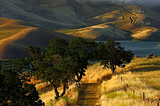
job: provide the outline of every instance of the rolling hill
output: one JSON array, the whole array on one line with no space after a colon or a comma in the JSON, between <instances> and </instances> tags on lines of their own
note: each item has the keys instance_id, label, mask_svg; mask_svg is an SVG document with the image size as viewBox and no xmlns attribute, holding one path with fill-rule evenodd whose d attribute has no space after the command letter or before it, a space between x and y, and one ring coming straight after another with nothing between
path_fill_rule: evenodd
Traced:
<instances>
[{"instance_id":1,"label":"rolling hill","mask_svg":"<svg viewBox=\"0 0 160 106\"><path fill-rule=\"evenodd\" d=\"M134 5L130 5L128 6L115 6L118 7L113 9L109 8L111 12L106 12L106 13L89 18L85 21L89 26L84 28L74 29L64 29L56 30L54 31L58 32L74 36L77 36L89 39L105 40L106 39L114 39L118 40L123 39L128 39L133 40L131 39L138 40L151 40L155 41L156 40L160 40L159 37L160 29L159 25L160 23L159 16L160 18L159 12L155 11L145 7Z\"/></svg>"},{"instance_id":2,"label":"rolling hill","mask_svg":"<svg viewBox=\"0 0 160 106\"><path fill-rule=\"evenodd\" d=\"M159 41L160 39L159 32L160 34L160 21L159 17L160 12L155 10L158 9L153 9L137 5L125 5L115 4L108 2L94 2L97 0L0 0L0 59L21 58L26 56L26 54L23 54L24 50L28 45L32 45L39 46L43 48L46 47L50 40L52 40L54 37L63 38L69 41L70 37L76 36L77 37L81 37L86 39L107 40L105 39L126 40L147 40L152 41L150 40L156 41L155 40Z\"/></svg>"},{"instance_id":3,"label":"rolling hill","mask_svg":"<svg viewBox=\"0 0 160 106\"><path fill-rule=\"evenodd\" d=\"M66 39L68 42L69 40L69 36L68 36L61 34L56 33L52 31L47 30L39 27L35 27L35 26L29 23L24 22L24 21L12 19L0 18L0 60L8 59L19 58L23 58L28 54L24 54L24 49L29 45L40 46L38 47L44 48L48 45L49 41L53 39L54 37Z\"/></svg>"}]
</instances>

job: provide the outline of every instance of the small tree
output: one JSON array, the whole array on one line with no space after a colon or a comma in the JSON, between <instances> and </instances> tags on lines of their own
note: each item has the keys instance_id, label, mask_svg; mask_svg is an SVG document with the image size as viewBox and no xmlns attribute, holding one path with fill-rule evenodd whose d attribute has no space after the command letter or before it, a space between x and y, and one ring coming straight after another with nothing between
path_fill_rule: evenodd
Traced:
<instances>
[{"instance_id":1,"label":"small tree","mask_svg":"<svg viewBox=\"0 0 160 106\"><path fill-rule=\"evenodd\" d=\"M95 41L91 40L87 41L82 38L72 38L70 42L69 43L68 50L71 55L70 56L72 57L73 61L77 62L76 63L76 67L74 72L75 76L77 79L74 80L77 82L78 82L83 78L81 77L85 76L85 69L87 69L88 61L89 60L95 59L93 58L96 56L97 44Z\"/></svg>"},{"instance_id":2,"label":"small tree","mask_svg":"<svg viewBox=\"0 0 160 106\"><path fill-rule=\"evenodd\" d=\"M30 66L29 66L28 62L27 62L22 59L15 59L13 60L9 60L1 65L0 74L0 105L14 105L18 106L19 105L24 106L28 105L37 106L44 106L44 105L41 100L38 103L39 98L38 93L36 90L35 86L30 84L25 83L28 77L26 77L30 74L27 74L27 72Z\"/></svg>"},{"instance_id":3,"label":"small tree","mask_svg":"<svg viewBox=\"0 0 160 106\"><path fill-rule=\"evenodd\" d=\"M67 48L68 44L64 39L60 39L54 38L54 39L50 41L49 45L43 50L38 47L32 46L28 46L27 50L30 54L30 57L25 58L30 61L31 61L32 65L33 63L34 69L34 75L35 75L39 77L43 80L47 82L49 81L49 82L53 85L56 96L56 99L64 95L69 81L73 76L74 75L72 71L74 67L74 61L72 61L68 54ZM58 87L61 87L59 86L63 86L63 92L60 94L59 95Z\"/></svg>"},{"instance_id":4,"label":"small tree","mask_svg":"<svg viewBox=\"0 0 160 106\"><path fill-rule=\"evenodd\" d=\"M121 47L119 42L114 42L114 40L110 40L110 39L105 42L107 43L104 43L100 42L98 47L99 55L102 55L99 58L103 59L101 61L101 65L105 65L103 66L109 68L112 70L113 74L116 68L116 66L122 66L124 64L128 63L133 59L133 55L135 55L131 52L133 51L127 50L127 51L123 48L125 47Z\"/></svg>"},{"instance_id":5,"label":"small tree","mask_svg":"<svg viewBox=\"0 0 160 106\"><path fill-rule=\"evenodd\" d=\"M43 50L38 47L32 46L28 46L27 50L30 54L30 57L26 58L34 65L35 72L34 70L34 74L41 77L44 81L48 81L53 85L56 96L55 98L57 99L59 97L64 95L69 81L73 80L77 82L79 82L85 74L85 69L86 69L88 64L88 60L91 58L93 53L96 46L96 43L93 41L85 41L84 39L80 38L72 38L70 42L68 43L63 39L54 38L54 39L50 41L49 45ZM63 86L63 91L60 95L57 87L61 87L59 86Z\"/></svg>"}]
</instances>

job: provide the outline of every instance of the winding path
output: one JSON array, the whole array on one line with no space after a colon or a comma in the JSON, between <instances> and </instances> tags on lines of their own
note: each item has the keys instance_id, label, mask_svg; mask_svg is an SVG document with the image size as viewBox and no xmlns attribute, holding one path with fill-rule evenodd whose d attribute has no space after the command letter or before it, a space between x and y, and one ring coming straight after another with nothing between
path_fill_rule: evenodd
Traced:
<instances>
[{"instance_id":1,"label":"winding path","mask_svg":"<svg viewBox=\"0 0 160 106\"><path fill-rule=\"evenodd\" d=\"M132 15L131 17L129 17L131 21L131 25L132 24L134 23L134 19Z\"/></svg>"},{"instance_id":2,"label":"winding path","mask_svg":"<svg viewBox=\"0 0 160 106\"><path fill-rule=\"evenodd\" d=\"M128 18L131 20L131 24L134 24L135 20L133 17L134 16L137 14L134 14L123 6L122 7L123 9L133 15Z\"/></svg>"}]
</instances>

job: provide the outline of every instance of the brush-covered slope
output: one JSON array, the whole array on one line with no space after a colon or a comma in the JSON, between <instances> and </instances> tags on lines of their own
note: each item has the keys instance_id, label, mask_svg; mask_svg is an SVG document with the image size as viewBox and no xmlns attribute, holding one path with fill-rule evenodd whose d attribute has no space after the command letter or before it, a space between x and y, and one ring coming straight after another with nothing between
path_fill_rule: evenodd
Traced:
<instances>
[{"instance_id":1,"label":"brush-covered slope","mask_svg":"<svg viewBox=\"0 0 160 106\"><path fill-rule=\"evenodd\" d=\"M105 13L91 17L86 20L85 21L89 27L82 28L78 29L65 29L55 30L58 32L75 36L77 36L85 38L102 40L107 39L125 39L144 40L160 40L160 28L159 23L160 25L160 18L159 20L160 14L159 16L160 13L151 9L144 7L135 5L123 6L117 6L119 5L115 6L107 7L106 9L111 11L106 11L106 13Z\"/></svg>"},{"instance_id":2,"label":"brush-covered slope","mask_svg":"<svg viewBox=\"0 0 160 106\"><path fill-rule=\"evenodd\" d=\"M41 46L39 47L44 48L48 45L49 41L53 39L54 37L61 38L68 40L70 39L68 37L61 34L58 34L52 31L51 31L37 27L34 27L34 25L32 25L23 21L10 19L0 18L0 60L7 59L19 58L23 58L28 54L24 54L24 48L28 46L28 45Z\"/></svg>"},{"instance_id":3,"label":"brush-covered slope","mask_svg":"<svg viewBox=\"0 0 160 106\"><path fill-rule=\"evenodd\" d=\"M146 7L135 5L125 5L125 6L102 1L100 2L94 2L97 0L0 0L0 17L4 17L14 19L18 19L23 20L44 28L49 29L59 29L58 32L74 36L77 36L89 39L96 39L100 40L113 39L125 39L146 40L160 40L159 34L160 32L160 21L159 17L160 12L151 9Z\"/></svg>"},{"instance_id":4,"label":"brush-covered slope","mask_svg":"<svg viewBox=\"0 0 160 106\"><path fill-rule=\"evenodd\" d=\"M79 15L77 14L75 9L78 8L75 6L77 6L76 4L72 6L72 2L71 0L67 1L69 0L0 0L0 4L1 10L0 8L1 17L11 18L18 19L30 22L35 24L49 29L54 28L54 29L59 28L69 28L80 27L83 25L85 25L85 23L79 19Z\"/></svg>"}]
</instances>

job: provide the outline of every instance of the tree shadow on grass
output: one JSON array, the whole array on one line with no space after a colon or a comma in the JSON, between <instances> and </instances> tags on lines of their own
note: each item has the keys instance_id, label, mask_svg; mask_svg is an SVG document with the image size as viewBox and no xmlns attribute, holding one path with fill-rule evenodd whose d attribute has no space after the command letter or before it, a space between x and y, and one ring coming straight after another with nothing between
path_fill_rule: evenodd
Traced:
<instances>
[{"instance_id":1,"label":"tree shadow on grass","mask_svg":"<svg viewBox=\"0 0 160 106\"><path fill-rule=\"evenodd\" d=\"M160 70L160 66L158 66L152 65L154 66L150 66L140 67L136 67L129 69L129 71L136 72L145 72L156 71Z\"/></svg>"},{"instance_id":2,"label":"tree shadow on grass","mask_svg":"<svg viewBox=\"0 0 160 106\"><path fill-rule=\"evenodd\" d=\"M41 89L37 91L39 94L40 95L45 93L49 91L52 91L53 89L52 85L50 84L48 84L48 85Z\"/></svg>"}]
</instances>

